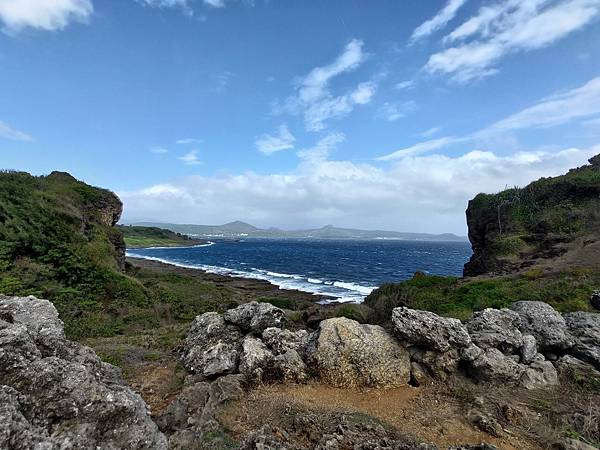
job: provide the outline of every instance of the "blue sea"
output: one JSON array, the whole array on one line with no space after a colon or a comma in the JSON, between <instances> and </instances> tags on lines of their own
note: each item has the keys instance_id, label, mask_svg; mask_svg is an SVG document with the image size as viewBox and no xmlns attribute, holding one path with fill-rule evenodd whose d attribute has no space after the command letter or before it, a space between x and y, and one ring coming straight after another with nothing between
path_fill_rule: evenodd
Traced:
<instances>
[{"instance_id":1,"label":"blue sea","mask_svg":"<svg viewBox=\"0 0 600 450\"><path fill-rule=\"evenodd\" d=\"M205 245L190 247L129 249L126 255L146 258L191 268L196 268L219 274L266 280L282 288L299 290L322 295L329 295L346 302L361 302L373 289L386 282L396 282L410 278L416 270L431 274L460 276L464 264L472 254L469 242L438 242L387 240L363 240L249 239L238 241L215 241Z\"/></svg>"}]
</instances>

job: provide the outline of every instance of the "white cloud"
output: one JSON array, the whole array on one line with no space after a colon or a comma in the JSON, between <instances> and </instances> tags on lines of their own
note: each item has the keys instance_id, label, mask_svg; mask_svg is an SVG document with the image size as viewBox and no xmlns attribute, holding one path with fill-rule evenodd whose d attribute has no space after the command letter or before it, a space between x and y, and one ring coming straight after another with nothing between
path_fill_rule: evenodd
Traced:
<instances>
[{"instance_id":1,"label":"white cloud","mask_svg":"<svg viewBox=\"0 0 600 450\"><path fill-rule=\"evenodd\" d=\"M316 145L310 148L300 150L297 154L304 162L314 163L327 160L331 153L340 143L344 142L346 138L343 133L331 133L318 141Z\"/></svg>"},{"instance_id":2,"label":"white cloud","mask_svg":"<svg viewBox=\"0 0 600 450\"><path fill-rule=\"evenodd\" d=\"M441 131L441 127L433 127L426 130L419 135L422 137L427 138L432 136L438 133Z\"/></svg>"},{"instance_id":3,"label":"white cloud","mask_svg":"<svg viewBox=\"0 0 600 450\"><path fill-rule=\"evenodd\" d=\"M210 89L210 91L216 93L221 94L226 92L229 86L231 79L236 75L232 72L228 71L224 71L224 72L217 74L212 77L214 85Z\"/></svg>"},{"instance_id":4,"label":"white cloud","mask_svg":"<svg viewBox=\"0 0 600 450\"><path fill-rule=\"evenodd\" d=\"M197 150L192 150L184 155L177 158L178 159L182 161L186 164L189 165L200 165L204 163L199 159Z\"/></svg>"},{"instance_id":5,"label":"white cloud","mask_svg":"<svg viewBox=\"0 0 600 450\"><path fill-rule=\"evenodd\" d=\"M415 29L411 37L410 43L413 43L428 36L444 27L455 17L458 10L461 7L465 4L467 0L448 0L446 6L436 14L437 15L425 22Z\"/></svg>"},{"instance_id":6,"label":"white cloud","mask_svg":"<svg viewBox=\"0 0 600 450\"><path fill-rule=\"evenodd\" d=\"M1 121L0 122L0 138L2 138L19 141L29 141L27 142L34 141L32 137L26 133L16 129Z\"/></svg>"},{"instance_id":7,"label":"white cloud","mask_svg":"<svg viewBox=\"0 0 600 450\"><path fill-rule=\"evenodd\" d=\"M255 145L259 151L267 155L284 150L294 148L294 143L296 140L286 125L280 125L277 135L264 134L255 140Z\"/></svg>"},{"instance_id":8,"label":"white cloud","mask_svg":"<svg viewBox=\"0 0 600 450\"><path fill-rule=\"evenodd\" d=\"M152 147L150 150L151 153L158 154L164 154L168 153L168 149L161 147Z\"/></svg>"},{"instance_id":9,"label":"white cloud","mask_svg":"<svg viewBox=\"0 0 600 450\"><path fill-rule=\"evenodd\" d=\"M591 22L600 13L600 0L559 0L555 2L548 0L504 0L481 8L476 15L470 18L446 36L444 42L458 44L430 56L424 69L430 73L440 73L449 75L454 81L464 82L494 74L499 70L495 67L501 58L513 53L543 48L563 38Z\"/></svg>"},{"instance_id":10,"label":"white cloud","mask_svg":"<svg viewBox=\"0 0 600 450\"><path fill-rule=\"evenodd\" d=\"M405 80L407 81L398 82L395 86L396 89L401 90L405 90L414 87L415 82L412 80Z\"/></svg>"},{"instance_id":11,"label":"white cloud","mask_svg":"<svg viewBox=\"0 0 600 450\"><path fill-rule=\"evenodd\" d=\"M406 156L424 153L440 149L452 144L481 140L488 140L492 137L504 133L526 129L553 127L578 119L600 115L600 76L587 82L582 86L543 99L534 105L524 109L483 129L462 137L454 137L448 136L425 141L393 152L377 159L382 160L395 160Z\"/></svg>"},{"instance_id":12,"label":"white cloud","mask_svg":"<svg viewBox=\"0 0 600 450\"><path fill-rule=\"evenodd\" d=\"M275 107L275 112L286 112L292 114L303 114L307 131L320 131L326 128L325 122L331 119L343 117L351 112L355 106L369 103L376 91L376 84L372 81L359 83L356 87L342 95L334 96L330 90L330 83L335 77L354 70L364 62L366 57L363 51L363 42L355 39L346 45L343 52L330 64L313 69L308 75L299 80L295 94L287 98L284 105Z\"/></svg>"},{"instance_id":13,"label":"white cloud","mask_svg":"<svg viewBox=\"0 0 600 450\"><path fill-rule=\"evenodd\" d=\"M600 76L589 81L582 86L544 99L536 104L506 118L492 125L487 131L498 131L515 130L529 128L537 128L557 126L579 118L600 114Z\"/></svg>"},{"instance_id":14,"label":"white cloud","mask_svg":"<svg viewBox=\"0 0 600 450\"><path fill-rule=\"evenodd\" d=\"M93 12L93 6L91 0L0 0L0 21L4 24L3 31L9 33L15 33L22 29L29 27L44 30L51 31L64 29L70 22L86 22Z\"/></svg>"},{"instance_id":15,"label":"white cloud","mask_svg":"<svg viewBox=\"0 0 600 450\"><path fill-rule=\"evenodd\" d=\"M386 102L379 108L378 116L383 118L389 121L395 121L405 117L409 112L413 111L416 107L416 103L413 101L408 101L401 103L394 103Z\"/></svg>"},{"instance_id":16,"label":"white cloud","mask_svg":"<svg viewBox=\"0 0 600 450\"><path fill-rule=\"evenodd\" d=\"M191 138L183 138L185 139L180 139L176 141L176 144L182 145L195 144L202 143L202 141L201 139Z\"/></svg>"},{"instance_id":17,"label":"white cloud","mask_svg":"<svg viewBox=\"0 0 600 450\"><path fill-rule=\"evenodd\" d=\"M431 232L466 232L464 213L468 200L480 192L496 192L508 185L524 185L543 176L557 175L582 164L591 156L600 152L600 145L590 149L570 149L557 152L523 152L501 157L491 152L473 151L455 157L436 155L406 157L384 168L345 161L332 161L322 157L306 156L295 170L289 173L263 175L252 172L237 174L223 174L210 177L193 176L131 192L118 193L125 204L125 218L158 217L165 221L188 223L220 223L240 219L262 226L276 226L284 228L297 228L331 223L339 226ZM329 137L329 147L320 156L326 155L341 137Z\"/></svg>"},{"instance_id":18,"label":"white cloud","mask_svg":"<svg viewBox=\"0 0 600 450\"><path fill-rule=\"evenodd\" d=\"M220 8L225 6L226 2L225 0L203 0L204 3L213 7Z\"/></svg>"},{"instance_id":19,"label":"white cloud","mask_svg":"<svg viewBox=\"0 0 600 450\"><path fill-rule=\"evenodd\" d=\"M378 158L376 159L383 161L388 161L401 159L407 157L429 152L443 148L451 144L468 140L467 138L459 138L447 136L436 139L425 141L408 147L402 148L391 153Z\"/></svg>"}]
</instances>

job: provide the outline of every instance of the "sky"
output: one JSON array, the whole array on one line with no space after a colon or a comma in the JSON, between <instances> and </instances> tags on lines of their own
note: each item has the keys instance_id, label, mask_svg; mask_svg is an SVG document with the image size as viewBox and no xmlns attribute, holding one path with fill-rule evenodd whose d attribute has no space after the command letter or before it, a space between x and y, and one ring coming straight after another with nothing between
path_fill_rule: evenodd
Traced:
<instances>
[{"instance_id":1,"label":"sky","mask_svg":"<svg viewBox=\"0 0 600 450\"><path fill-rule=\"evenodd\" d=\"M508 186L523 186L539 177L558 175L600 153L600 0L173 0L0 0L0 168L21 170L40 175L56 170L66 171L88 183L114 190L124 202L123 222L148 221L211 224L242 220L258 226L294 229L327 225L371 229L466 234L465 210L469 199L480 192L497 192Z\"/></svg>"}]
</instances>

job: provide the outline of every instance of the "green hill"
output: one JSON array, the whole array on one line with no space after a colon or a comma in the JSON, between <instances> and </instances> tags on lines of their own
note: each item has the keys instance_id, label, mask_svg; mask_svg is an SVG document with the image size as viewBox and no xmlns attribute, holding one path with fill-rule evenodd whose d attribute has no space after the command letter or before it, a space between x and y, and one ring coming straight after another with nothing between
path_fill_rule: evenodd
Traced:
<instances>
[{"instance_id":1,"label":"green hill","mask_svg":"<svg viewBox=\"0 0 600 450\"><path fill-rule=\"evenodd\" d=\"M74 339L132 333L142 329L152 329L158 326L187 322L198 314L232 301L232 293L228 290L191 277L134 269L125 262L125 243L122 234L115 225L120 217L122 205L117 196L110 191L90 186L65 173L54 172L47 176L35 177L24 172L0 172L0 294L22 296L33 295L51 300L59 311L69 337ZM187 238L153 230L128 230L146 238L150 235L188 242Z\"/></svg>"},{"instance_id":2,"label":"green hill","mask_svg":"<svg viewBox=\"0 0 600 450\"><path fill-rule=\"evenodd\" d=\"M432 311L445 315L465 319L475 311L490 307L501 308L520 300L545 301L560 311L591 310L589 302L591 294L600 287L600 154L590 160L590 164L572 170L561 176L540 179L522 188L511 188L496 194L480 194L470 201L466 214L473 254L464 271L465 278L417 275L411 280L383 285L368 296L364 303L376 312L373 321L386 322L392 308L399 305Z\"/></svg>"},{"instance_id":3,"label":"green hill","mask_svg":"<svg viewBox=\"0 0 600 450\"><path fill-rule=\"evenodd\" d=\"M124 225L118 225L117 228L122 234L127 248L162 246L168 247L181 246L189 246L202 244L207 242L207 241L190 238L189 236L174 232L166 229L155 227Z\"/></svg>"}]
</instances>

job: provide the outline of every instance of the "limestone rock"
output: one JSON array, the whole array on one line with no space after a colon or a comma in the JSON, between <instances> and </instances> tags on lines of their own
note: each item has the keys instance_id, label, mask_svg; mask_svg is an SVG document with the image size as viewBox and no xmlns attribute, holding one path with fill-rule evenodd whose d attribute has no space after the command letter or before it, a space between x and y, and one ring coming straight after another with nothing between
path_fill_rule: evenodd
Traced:
<instances>
[{"instance_id":1,"label":"limestone rock","mask_svg":"<svg viewBox=\"0 0 600 450\"><path fill-rule=\"evenodd\" d=\"M460 352L456 349L451 349L445 352L438 352L430 350L416 349L411 349L411 356L413 360L418 362L421 366L425 368L432 377L443 380L457 371L460 360Z\"/></svg>"},{"instance_id":2,"label":"limestone rock","mask_svg":"<svg viewBox=\"0 0 600 450\"><path fill-rule=\"evenodd\" d=\"M105 448L150 449L167 449L166 438L152 421L144 401L121 380L119 370L101 361L92 350L64 339L63 325L54 307L50 302L32 297L25 298L0 296L0 449L37 449L60 450Z\"/></svg>"},{"instance_id":3,"label":"limestone rock","mask_svg":"<svg viewBox=\"0 0 600 450\"><path fill-rule=\"evenodd\" d=\"M552 362L538 359L532 362L525 370L521 377L520 384L527 389L531 389L544 388L557 385L559 384L557 372Z\"/></svg>"},{"instance_id":4,"label":"limestone rock","mask_svg":"<svg viewBox=\"0 0 600 450\"><path fill-rule=\"evenodd\" d=\"M209 312L196 317L188 333L184 346L182 361L184 366L193 373L197 373L208 377L212 377L235 372L238 366L239 355L241 351L242 334L237 327L225 323L223 316L213 312Z\"/></svg>"},{"instance_id":5,"label":"limestone rock","mask_svg":"<svg viewBox=\"0 0 600 450\"><path fill-rule=\"evenodd\" d=\"M272 363L268 376L272 376L277 381L296 383L302 383L307 381L309 377L306 364L296 350L291 349L283 353L275 356Z\"/></svg>"},{"instance_id":6,"label":"limestone rock","mask_svg":"<svg viewBox=\"0 0 600 450\"><path fill-rule=\"evenodd\" d=\"M555 350L565 350L573 346L573 340L568 331L565 319L549 305L543 302L535 301L520 301L512 304L511 309L519 314L520 318L520 329L522 333L532 335L536 338L538 349L543 353Z\"/></svg>"},{"instance_id":7,"label":"limestone rock","mask_svg":"<svg viewBox=\"0 0 600 450\"><path fill-rule=\"evenodd\" d=\"M459 320L450 318L441 317L433 313L426 311L413 310L405 307L394 308L392 314L392 322L395 335L401 340L413 345L423 346L437 351L444 352L453 347L465 347L470 344L471 339L466 329Z\"/></svg>"},{"instance_id":8,"label":"limestone rock","mask_svg":"<svg viewBox=\"0 0 600 450\"><path fill-rule=\"evenodd\" d=\"M480 356L473 360L470 364L469 373L478 381L498 383L507 382L518 382L523 374L525 367L517 363L510 358L507 357L501 352L493 347L482 352Z\"/></svg>"},{"instance_id":9,"label":"limestone rock","mask_svg":"<svg viewBox=\"0 0 600 450\"><path fill-rule=\"evenodd\" d=\"M289 350L295 350L298 354L302 355L304 354L309 341L309 333L305 330L291 331L289 330L272 327L264 330L262 334L262 339L272 351L276 355L283 354Z\"/></svg>"},{"instance_id":10,"label":"limestone rock","mask_svg":"<svg viewBox=\"0 0 600 450\"><path fill-rule=\"evenodd\" d=\"M345 318L335 318L322 321L318 331L308 349L308 359L311 367L321 379L334 385L346 387L369 386L369 387L396 386L407 384L410 378L410 360L408 352L391 336L381 326L371 325L362 325L355 321Z\"/></svg>"},{"instance_id":11,"label":"limestone rock","mask_svg":"<svg viewBox=\"0 0 600 450\"><path fill-rule=\"evenodd\" d=\"M264 343L260 339L247 335L243 341L239 369L240 373L246 375L249 379L257 382L261 382L263 372L270 363L274 356Z\"/></svg>"},{"instance_id":12,"label":"limestone rock","mask_svg":"<svg viewBox=\"0 0 600 450\"><path fill-rule=\"evenodd\" d=\"M520 350L521 358L521 363L526 364L530 364L534 359L538 353L537 350L537 343L535 337L527 334L523 336L523 344Z\"/></svg>"},{"instance_id":13,"label":"limestone rock","mask_svg":"<svg viewBox=\"0 0 600 450\"><path fill-rule=\"evenodd\" d=\"M489 308L478 312L475 312L470 320L466 322L466 326L473 342L481 348L496 348L505 353L514 351L522 346L523 341L523 337L519 329L520 317L517 313L508 309L501 309L501 310Z\"/></svg>"},{"instance_id":14,"label":"limestone rock","mask_svg":"<svg viewBox=\"0 0 600 450\"><path fill-rule=\"evenodd\" d=\"M600 369L600 313L588 313L580 311L564 315L569 331L574 338L575 344L571 351L577 357L593 364L596 368Z\"/></svg>"},{"instance_id":15,"label":"limestone rock","mask_svg":"<svg viewBox=\"0 0 600 450\"><path fill-rule=\"evenodd\" d=\"M223 316L225 322L235 325L245 332L251 332L259 334L269 327L273 327L282 328L285 322L285 315L284 311L268 303L259 303L254 301L240 305L236 308L226 311Z\"/></svg>"}]
</instances>

